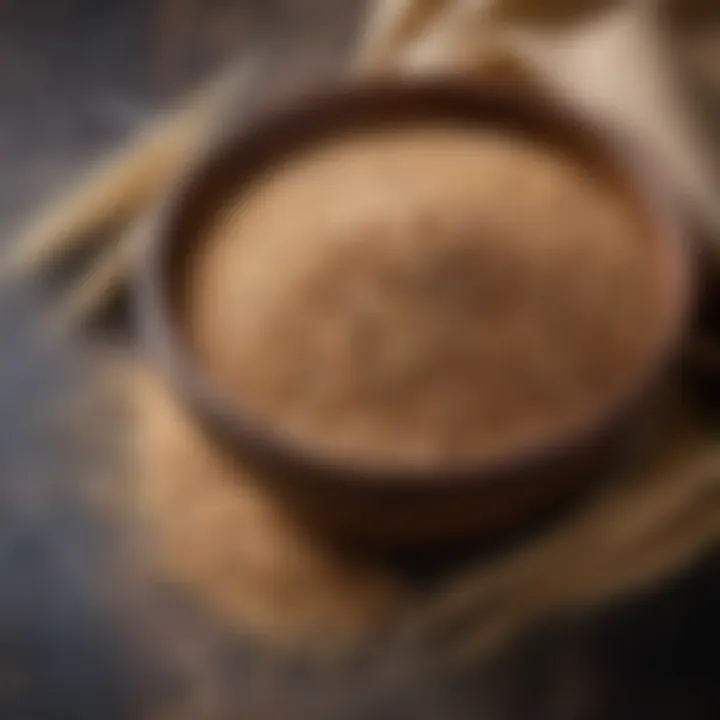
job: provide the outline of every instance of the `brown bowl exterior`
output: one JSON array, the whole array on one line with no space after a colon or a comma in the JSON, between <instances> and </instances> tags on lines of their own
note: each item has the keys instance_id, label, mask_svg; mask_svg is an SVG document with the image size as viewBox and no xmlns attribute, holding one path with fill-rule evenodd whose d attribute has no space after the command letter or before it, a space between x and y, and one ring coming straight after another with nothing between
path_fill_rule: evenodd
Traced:
<instances>
[{"instance_id":1,"label":"brown bowl exterior","mask_svg":"<svg viewBox=\"0 0 720 720\"><path fill-rule=\"evenodd\" d=\"M139 275L136 296L141 328L148 350L211 440L317 529L350 543L390 549L414 549L479 538L519 525L556 504L560 498L584 489L610 458L622 453L625 441L679 353L695 292L692 265L680 216L650 167L622 142L556 101L456 80L436 78L431 80L387 80L331 88L281 109L223 137L186 177L160 214L146 260ZM257 172L300 148L331 135L371 127L434 121L452 122L465 127L498 125L536 138L578 156L591 170L602 172L624 192L645 221L664 274L664 333L647 366L629 384L629 390L573 434L492 464L414 469L343 465L292 446L270 428L260 426L217 391L192 358L184 341L180 313L192 267L193 244L224 194L251 181Z\"/></svg>"}]
</instances>

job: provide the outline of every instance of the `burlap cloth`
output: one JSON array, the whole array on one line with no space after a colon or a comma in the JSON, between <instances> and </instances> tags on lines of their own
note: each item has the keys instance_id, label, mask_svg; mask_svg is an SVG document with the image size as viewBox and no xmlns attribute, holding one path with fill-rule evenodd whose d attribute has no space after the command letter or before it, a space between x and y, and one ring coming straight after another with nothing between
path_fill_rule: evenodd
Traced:
<instances>
[{"instance_id":1,"label":"burlap cloth","mask_svg":"<svg viewBox=\"0 0 720 720\"><path fill-rule=\"evenodd\" d=\"M666 580L696 558L715 551L720 537L720 450L711 424L691 400L680 377L650 442L627 467L572 510L521 542L464 565L435 585L419 585L399 570L366 558L342 556L298 527L251 478L240 477L208 446L157 377L143 367L130 372L133 447L122 505L137 529L139 554L152 570L228 626L276 644L343 653L383 635L420 648L440 642L458 656L477 658L537 623L563 612L575 612ZM709 240L720 230L720 205L707 137L683 92L676 64L665 50L665 19L652 2L611 3L600 0L380 0L362 36L354 73L455 71L491 78L500 77L565 96L604 119L621 126L653 153ZM162 168L135 188L131 178L142 151L136 148L112 166L136 192L132 199L120 193L132 215L153 197L208 128L212 94L146 142L145 154L161 158ZM32 233L25 257L51 257L57 250L36 241L48 229L77 220L77 197ZM101 259L97 272L122 279L135 254L125 249L127 259L119 265ZM96 218L102 215L103 199L96 193L93 208ZM95 298L86 278L82 304Z\"/></svg>"}]
</instances>

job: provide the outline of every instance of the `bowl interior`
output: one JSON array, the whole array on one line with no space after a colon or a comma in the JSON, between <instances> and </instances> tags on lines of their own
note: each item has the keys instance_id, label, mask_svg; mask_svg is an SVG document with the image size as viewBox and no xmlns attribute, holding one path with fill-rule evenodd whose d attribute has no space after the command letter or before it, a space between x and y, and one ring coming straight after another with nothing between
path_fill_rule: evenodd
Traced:
<instances>
[{"instance_id":1,"label":"bowl interior","mask_svg":"<svg viewBox=\"0 0 720 720\"><path fill-rule=\"evenodd\" d=\"M180 393L215 436L243 458L249 458L279 472L375 485L437 484L439 476L448 484L474 482L486 475L502 476L519 468L548 460L574 447L593 442L594 435L618 421L638 403L677 350L686 322L690 297L690 265L679 218L652 168L622 141L553 101L521 95L495 87L484 88L453 81L396 81L331 89L290 106L245 128L225 135L188 175L163 212L144 275L141 310L152 346ZM657 307L659 332L649 342L647 362L615 396L607 398L592 417L568 434L501 459L492 468L486 464L415 468L345 465L296 446L271 427L263 427L236 404L223 397L192 356L184 329L184 309L197 241L223 201L243 190L262 170L323 139L370 128L406 127L430 123L477 128L498 127L509 133L516 132L574 157L621 192L642 224L651 259L657 264L662 303Z\"/></svg>"}]
</instances>

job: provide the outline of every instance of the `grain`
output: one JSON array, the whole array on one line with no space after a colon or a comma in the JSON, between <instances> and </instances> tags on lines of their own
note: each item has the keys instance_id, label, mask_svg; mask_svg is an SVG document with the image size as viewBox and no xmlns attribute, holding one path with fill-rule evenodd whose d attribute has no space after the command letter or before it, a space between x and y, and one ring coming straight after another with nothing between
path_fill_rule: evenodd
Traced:
<instances>
[{"instance_id":1,"label":"grain","mask_svg":"<svg viewBox=\"0 0 720 720\"><path fill-rule=\"evenodd\" d=\"M254 418L302 446L345 461L415 464L488 459L517 447L538 444L590 416L604 400L618 393L645 362L655 339L658 281L652 250L626 200L578 164L539 144L501 132L419 126L333 139L267 171L248 191L230 198L201 242L189 292L188 325L193 350L221 390Z\"/></svg>"}]
</instances>

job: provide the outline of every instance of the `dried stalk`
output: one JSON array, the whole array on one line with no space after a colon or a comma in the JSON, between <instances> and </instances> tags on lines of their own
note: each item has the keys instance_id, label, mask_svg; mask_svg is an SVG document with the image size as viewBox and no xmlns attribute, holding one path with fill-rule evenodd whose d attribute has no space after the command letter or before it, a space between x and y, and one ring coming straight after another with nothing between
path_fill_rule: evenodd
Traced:
<instances>
[{"instance_id":1,"label":"dried stalk","mask_svg":"<svg viewBox=\"0 0 720 720\"><path fill-rule=\"evenodd\" d=\"M428 25L447 12L453 0L384 0L376 3L364 33L356 64L358 70L361 74L385 71L394 64L403 47L418 37L423 35Z\"/></svg>"},{"instance_id":2,"label":"dried stalk","mask_svg":"<svg viewBox=\"0 0 720 720\"><path fill-rule=\"evenodd\" d=\"M196 96L182 109L159 119L151 130L134 140L93 171L67 195L62 197L26 229L0 267L0 276L9 277L39 272L65 259L102 235L102 231L128 221L151 205L192 156L194 148L198 148L240 84L247 81L253 67L252 60L245 59Z\"/></svg>"},{"instance_id":3,"label":"dried stalk","mask_svg":"<svg viewBox=\"0 0 720 720\"><path fill-rule=\"evenodd\" d=\"M149 221L145 218L135 221L125 233L113 244L100 250L91 271L83 276L67 293L53 310L50 317L52 326L63 327L80 327L84 325L110 304L119 295L136 265L147 241Z\"/></svg>"}]
</instances>

